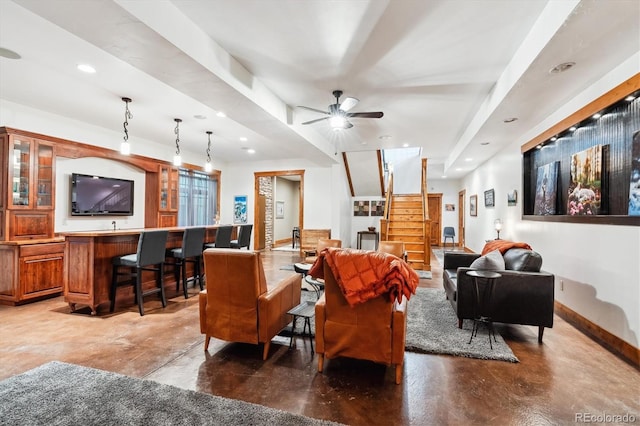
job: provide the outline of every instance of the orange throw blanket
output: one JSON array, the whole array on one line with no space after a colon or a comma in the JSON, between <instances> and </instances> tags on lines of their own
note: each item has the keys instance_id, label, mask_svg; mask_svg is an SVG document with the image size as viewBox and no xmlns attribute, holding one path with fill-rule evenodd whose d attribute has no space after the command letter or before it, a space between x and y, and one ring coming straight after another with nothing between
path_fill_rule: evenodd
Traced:
<instances>
[{"instance_id":1,"label":"orange throw blanket","mask_svg":"<svg viewBox=\"0 0 640 426\"><path fill-rule=\"evenodd\" d=\"M499 250L502 255L507 251L512 248L522 248L531 250L532 249L527 243L519 242L515 242L504 240L493 240L486 243L481 253L482 256L490 252L495 250Z\"/></svg>"},{"instance_id":2,"label":"orange throw blanket","mask_svg":"<svg viewBox=\"0 0 640 426\"><path fill-rule=\"evenodd\" d=\"M390 299L401 302L404 295L408 300L415 292L419 282L419 278L417 274L407 263L393 255L381 252L334 248L323 249L308 273L313 277L324 279L324 261L328 264L343 294L349 305L353 306L384 294L388 294Z\"/></svg>"}]
</instances>

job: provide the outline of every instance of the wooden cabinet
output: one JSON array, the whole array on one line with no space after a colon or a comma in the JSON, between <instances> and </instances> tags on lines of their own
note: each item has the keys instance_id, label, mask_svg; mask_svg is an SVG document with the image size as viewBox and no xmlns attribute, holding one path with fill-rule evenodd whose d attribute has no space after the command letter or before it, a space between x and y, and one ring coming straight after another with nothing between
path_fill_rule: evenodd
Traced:
<instances>
[{"instance_id":1,"label":"wooden cabinet","mask_svg":"<svg viewBox=\"0 0 640 426\"><path fill-rule=\"evenodd\" d=\"M2 136L2 148L0 152L2 167L2 175L0 181L2 185L0 207L0 217L1 221L0 239L9 241L53 238L54 224L53 217L55 205L55 148L53 143L6 132Z\"/></svg>"},{"instance_id":2,"label":"wooden cabinet","mask_svg":"<svg viewBox=\"0 0 640 426\"><path fill-rule=\"evenodd\" d=\"M175 227L178 223L179 193L179 170L174 167L164 165L160 165L157 173L147 172L146 177L147 202L145 212L145 227Z\"/></svg>"},{"instance_id":3,"label":"wooden cabinet","mask_svg":"<svg viewBox=\"0 0 640 426\"><path fill-rule=\"evenodd\" d=\"M64 288L64 266L65 247L64 238L59 238L58 241L51 242L21 243L0 243L0 281L0 303L15 305L32 300L61 294Z\"/></svg>"}]
</instances>

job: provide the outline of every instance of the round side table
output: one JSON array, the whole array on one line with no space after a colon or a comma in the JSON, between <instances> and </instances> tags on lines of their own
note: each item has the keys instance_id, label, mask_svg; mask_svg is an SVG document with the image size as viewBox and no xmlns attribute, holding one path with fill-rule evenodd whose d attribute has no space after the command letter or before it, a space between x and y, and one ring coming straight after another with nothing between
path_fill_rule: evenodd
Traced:
<instances>
[{"instance_id":1,"label":"round side table","mask_svg":"<svg viewBox=\"0 0 640 426\"><path fill-rule=\"evenodd\" d=\"M484 324L488 327L490 348L492 349L491 335L493 334L494 341L497 341L493 327L491 307L491 300L493 296L495 281L503 275L493 271L477 270L467 271L467 275L474 279L475 298L474 309L474 321L471 335L468 344L470 344L472 340L476 335L480 324ZM481 296L479 283L480 279L487 281Z\"/></svg>"}]
</instances>

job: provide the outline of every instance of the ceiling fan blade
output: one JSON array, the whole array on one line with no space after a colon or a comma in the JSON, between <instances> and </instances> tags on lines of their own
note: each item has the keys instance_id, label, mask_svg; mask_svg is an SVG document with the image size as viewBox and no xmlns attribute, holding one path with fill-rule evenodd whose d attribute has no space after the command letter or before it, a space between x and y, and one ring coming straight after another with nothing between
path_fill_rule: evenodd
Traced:
<instances>
[{"instance_id":1,"label":"ceiling fan blade","mask_svg":"<svg viewBox=\"0 0 640 426\"><path fill-rule=\"evenodd\" d=\"M384 116L383 112L355 112L353 113L346 113L346 117L363 118L380 118Z\"/></svg>"},{"instance_id":2,"label":"ceiling fan blade","mask_svg":"<svg viewBox=\"0 0 640 426\"><path fill-rule=\"evenodd\" d=\"M340 105L340 109L345 112L348 111L354 107L360 101L356 98L350 97L348 97L344 99L344 100Z\"/></svg>"},{"instance_id":3,"label":"ceiling fan blade","mask_svg":"<svg viewBox=\"0 0 640 426\"><path fill-rule=\"evenodd\" d=\"M306 124L310 124L325 120L329 119L331 117L325 117L317 119L301 123L301 124L306 125Z\"/></svg>"},{"instance_id":4,"label":"ceiling fan blade","mask_svg":"<svg viewBox=\"0 0 640 426\"><path fill-rule=\"evenodd\" d=\"M318 109L313 108L304 106L297 106L297 108L300 108L316 112L327 115L329 115L329 112L320 110Z\"/></svg>"}]
</instances>

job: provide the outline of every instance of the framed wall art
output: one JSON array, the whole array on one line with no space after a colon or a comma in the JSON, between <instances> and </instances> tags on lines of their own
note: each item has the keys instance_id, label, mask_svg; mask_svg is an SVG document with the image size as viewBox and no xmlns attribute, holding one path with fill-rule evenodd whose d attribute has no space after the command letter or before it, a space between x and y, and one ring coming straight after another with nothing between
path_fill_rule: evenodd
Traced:
<instances>
[{"instance_id":1,"label":"framed wall art","mask_svg":"<svg viewBox=\"0 0 640 426\"><path fill-rule=\"evenodd\" d=\"M383 200L372 200L370 205L371 209L370 214L372 216L382 216L384 215L384 211L385 201Z\"/></svg>"},{"instance_id":2,"label":"framed wall art","mask_svg":"<svg viewBox=\"0 0 640 426\"><path fill-rule=\"evenodd\" d=\"M276 219L284 219L284 201L276 201L276 213L275 215Z\"/></svg>"},{"instance_id":3,"label":"framed wall art","mask_svg":"<svg viewBox=\"0 0 640 426\"><path fill-rule=\"evenodd\" d=\"M494 207L495 205L495 194L494 189L489 189L491 190L484 191L484 203L485 207Z\"/></svg>"},{"instance_id":4,"label":"framed wall art","mask_svg":"<svg viewBox=\"0 0 640 426\"><path fill-rule=\"evenodd\" d=\"M369 216L369 201L367 200L357 200L359 201L354 201L354 216Z\"/></svg>"},{"instance_id":5,"label":"framed wall art","mask_svg":"<svg viewBox=\"0 0 640 426\"><path fill-rule=\"evenodd\" d=\"M470 216L477 216L477 195L473 195L471 196L470 197L469 207L470 211Z\"/></svg>"},{"instance_id":6,"label":"framed wall art","mask_svg":"<svg viewBox=\"0 0 640 426\"><path fill-rule=\"evenodd\" d=\"M246 195L242 196L234 196L234 209L233 224L243 224L247 223L247 196Z\"/></svg>"},{"instance_id":7,"label":"framed wall art","mask_svg":"<svg viewBox=\"0 0 640 426\"><path fill-rule=\"evenodd\" d=\"M517 204L517 189L516 191L515 189L508 193L507 194L507 205L510 206L516 206Z\"/></svg>"}]
</instances>

